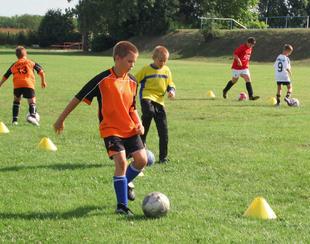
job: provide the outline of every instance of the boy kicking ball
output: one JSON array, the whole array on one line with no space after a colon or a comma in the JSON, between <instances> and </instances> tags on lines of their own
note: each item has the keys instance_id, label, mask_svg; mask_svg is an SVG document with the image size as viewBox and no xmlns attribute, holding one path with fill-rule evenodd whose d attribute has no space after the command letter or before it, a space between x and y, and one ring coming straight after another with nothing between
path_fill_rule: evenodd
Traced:
<instances>
[{"instance_id":1,"label":"boy kicking ball","mask_svg":"<svg viewBox=\"0 0 310 244\"><path fill-rule=\"evenodd\" d=\"M234 60L232 66L232 77L230 81L228 81L228 82L223 90L223 98L226 99L228 91L236 84L240 76L241 77L245 80L245 82L247 91L249 96L249 100L255 100L259 99L259 96L254 96L253 94L253 90L252 86L250 73L249 68L250 59L252 52L252 50L256 43L256 41L254 37L248 37L247 42L241 45L237 48L235 49L233 54Z\"/></svg>"},{"instance_id":2,"label":"boy kicking ball","mask_svg":"<svg viewBox=\"0 0 310 244\"><path fill-rule=\"evenodd\" d=\"M276 96L277 98L277 102L276 106L280 106L280 101L282 89L282 85L287 87L287 93L284 99L285 102L290 106L291 106L290 99L292 92L293 88L291 78L292 73L291 72L291 66L289 57L293 51L293 47L289 44L285 44L283 48L282 54L278 55L274 64L275 73L275 77L277 84L277 92Z\"/></svg>"},{"instance_id":3,"label":"boy kicking ball","mask_svg":"<svg viewBox=\"0 0 310 244\"><path fill-rule=\"evenodd\" d=\"M36 104L35 85L35 78L34 71L35 69L41 79L41 87L45 88L47 85L44 72L42 68L39 64L34 62L27 58L27 53L26 49L22 46L18 46L16 49L16 55L18 59L7 71L0 82L0 87L13 73L14 98L12 110L13 117L12 122L13 126L18 124L18 119L20 106L20 102L22 97L28 99L29 109L29 116L27 116L27 121L32 124L39 126L39 122L37 118Z\"/></svg>"},{"instance_id":4,"label":"boy kicking ball","mask_svg":"<svg viewBox=\"0 0 310 244\"><path fill-rule=\"evenodd\" d=\"M114 46L113 51L113 56L115 65L111 68L97 75L86 84L76 95L67 106L54 124L54 128L57 133L63 132L64 126L64 121L69 114L74 110L81 101L90 104L95 96L97 100L99 108L98 113L100 134L104 141L110 159L113 159L115 166L113 181L117 202L116 213L132 216L132 212L128 207L128 200L134 200L132 193L132 189L127 185L134 180L146 165L147 161L146 151L140 137L145 132L136 109L136 105L135 101L137 88L137 81L128 73L134 65L138 56L138 50L131 42L125 41L121 41ZM128 167L127 162L127 156L132 156L134 160Z\"/></svg>"}]
</instances>

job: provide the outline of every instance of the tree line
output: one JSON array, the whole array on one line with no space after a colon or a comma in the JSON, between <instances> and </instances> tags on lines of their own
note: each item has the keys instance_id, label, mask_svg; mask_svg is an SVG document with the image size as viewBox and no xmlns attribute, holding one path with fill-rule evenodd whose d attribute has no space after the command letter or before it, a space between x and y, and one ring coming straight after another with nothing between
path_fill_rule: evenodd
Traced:
<instances>
[{"instance_id":1,"label":"tree line","mask_svg":"<svg viewBox=\"0 0 310 244\"><path fill-rule=\"evenodd\" d=\"M71 9L67 9L64 13L60 10L50 10L41 18L40 23L32 26L37 26L36 32L39 44L43 47L64 42L64 41L83 40L83 49L87 51L90 46L93 50L98 51L108 48L114 44L117 40L125 39L135 36L143 36L160 35L170 30L178 28L199 28L200 24L199 16L210 17L226 17L235 19L247 26L260 27L261 19L265 17L278 16L304 16L310 14L310 0L202 0L133 0L129 1L125 0L79 0L77 5ZM0 27L4 25L4 19L0 18Z\"/></svg>"}]
</instances>

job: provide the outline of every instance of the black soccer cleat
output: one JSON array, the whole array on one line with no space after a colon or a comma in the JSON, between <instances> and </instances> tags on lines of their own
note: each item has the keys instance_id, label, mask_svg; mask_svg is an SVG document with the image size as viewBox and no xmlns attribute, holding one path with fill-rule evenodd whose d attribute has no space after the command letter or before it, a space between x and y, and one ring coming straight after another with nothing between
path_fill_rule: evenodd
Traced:
<instances>
[{"instance_id":1,"label":"black soccer cleat","mask_svg":"<svg viewBox=\"0 0 310 244\"><path fill-rule=\"evenodd\" d=\"M129 183L128 188L128 200L133 201L134 201L136 196L135 195L134 188L133 184L130 185Z\"/></svg>"},{"instance_id":2,"label":"black soccer cleat","mask_svg":"<svg viewBox=\"0 0 310 244\"><path fill-rule=\"evenodd\" d=\"M253 96L249 97L249 100L256 100L260 98L259 96Z\"/></svg>"},{"instance_id":3,"label":"black soccer cleat","mask_svg":"<svg viewBox=\"0 0 310 244\"><path fill-rule=\"evenodd\" d=\"M169 159L165 158L164 159L160 159L158 163L163 164L167 164L169 161Z\"/></svg>"},{"instance_id":4,"label":"black soccer cleat","mask_svg":"<svg viewBox=\"0 0 310 244\"><path fill-rule=\"evenodd\" d=\"M132 211L126 206L123 204L117 204L117 209L116 207L115 213L124 215L128 217L133 217L134 215Z\"/></svg>"},{"instance_id":5,"label":"black soccer cleat","mask_svg":"<svg viewBox=\"0 0 310 244\"><path fill-rule=\"evenodd\" d=\"M227 91L226 93L224 89L223 92L223 98L226 99L227 97Z\"/></svg>"}]
</instances>

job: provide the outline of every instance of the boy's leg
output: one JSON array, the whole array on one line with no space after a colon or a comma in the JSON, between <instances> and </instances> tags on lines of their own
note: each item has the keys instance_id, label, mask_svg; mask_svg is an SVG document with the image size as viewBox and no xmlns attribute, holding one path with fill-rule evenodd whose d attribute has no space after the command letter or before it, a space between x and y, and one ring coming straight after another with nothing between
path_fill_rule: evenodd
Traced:
<instances>
[{"instance_id":1,"label":"boy's leg","mask_svg":"<svg viewBox=\"0 0 310 244\"><path fill-rule=\"evenodd\" d=\"M128 183L125 174L127 166L126 154L125 151L121 151L113 156L113 158L115 165L115 171L113 179L114 184L114 188L117 200L117 204L116 213L124 214L130 216L134 215L128 207Z\"/></svg>"},{"instance_id":2,"label":"boy's leg","mask_svg":"<svg viewBox=\"0 0 310 244\"><path fill-rule=\"evenodd\" d=\"M18 118L20 107L20 105L21 97L18 97L14 96L14 99L12 109L12 118L13 116L12 122L13 124L17 124Z\"/></svg>"},{"instance_id":3,"label":"boy's leg","mask_svg":"<svg viewBox=\"0 0 310 244\"><path fill-rule=\"evenodd\" d=\"M280 105L280 101L282 89L281 88L281 84L277 84L277 96L276 94L277 100L277 104L275 105L279 106Z\"/></svg>"},{"instance_id":4,"label":"boy's leg","mask_svg":"<svg viewBox=\"0 0 310 244\"><path fill-rule=\"evenodd\" d=\"M254 96L253 94L253 90L251 82L251 80L250 76L246 74L242 74L241 77L245 80L246 84L246 87L249 97L250 100L255 100L259 99L259 96Z\"/></svg>"},{"instance_id":5,"label":"boy's leg","mask_svg":"<svg viewBox=\"0 0 310 244\"><path fill-rule=\"evenodd\" d=\"M132 201L135 200L135 196L133 184L129 184L130 183L138 176L145 166L147 162L147 157L145 149L142 141L139 135L137 135L130 138L125 139L124 144L127 154L133 157L133 162L127 167L126 174L127 181L128 183L128 199Z\"/></svg>"},{"instance_id":6,"label":"boy's leg","mask_svg":"<svg viewBox=\"0 0 310 244\"><path fill-rule=\"evenodd\" d=\"M227 97L227 93L231 88L238 80L238 77L232 77L232 79L228 81L224 89L223 90L223 98L226 99Z\"/></svg>"},{"instance_id":7,"label":"boy's leg","mask_svg":"<svg viewBox=\"0 0 310 244\"><path fill-rule=\"evenodd\" d=\"M167 119L165 110L163 106L159 104L156 104L156 110L154 119L156 124L157 129L159 138L159 161L163 163L166 163L167 161L168 149L168 132Z\"/></svg>"},{"instance_id":8,"label":"boy's leg","mask_svg":"<svg viewBox=\"0 0 310 244\"><path fill-rule=\"evenodd\" d=\"M36 106L36 99L34 96L33 98L29 98L28 100L29 108L29 113L33 118L37 117L35 115L37 111Z\"/></svg>"},{"instance_id":9,"label":"boy's leg","mask_svg":"<svg viewBox=\"0 0 310 244\"><path fill-rule=\"evenodd\" d=\"M288 83L287 86L287 93L285 98L284 99L289 106L291 106L290 99L292 91L292 84Z\"/></svg>"},{"instance_id":10,"label":"boy's leg","mask_svg":"<svg viewBox=\"0 0 310 244\"><path fill-rule=\"evenodd\" d=\"M128 203L128 186L127 179L125 175L127 167L127 162L125 148L123 139L115 136L104 138L104 142L110 159L113 159L115 166L114 176L113 178L115 194L116 194L117 204L116 213L119 213L127 215L133 215L129 208L127 207Z\"/></svg>"},{"instance_id":11,"label":"boy's leg","mask_svg":"<svg viewBox=\"0 0 310 244\"><path fill-rule=\"evenodd\" d=\"M141 118L144 129L144 134L140 136L144 145L146 142L146 137L148 133L151 123L152 120L155 112L154 107L151 101L152 100L142 99L141 104L142 115Z\"/></svg>"}]
</instances>

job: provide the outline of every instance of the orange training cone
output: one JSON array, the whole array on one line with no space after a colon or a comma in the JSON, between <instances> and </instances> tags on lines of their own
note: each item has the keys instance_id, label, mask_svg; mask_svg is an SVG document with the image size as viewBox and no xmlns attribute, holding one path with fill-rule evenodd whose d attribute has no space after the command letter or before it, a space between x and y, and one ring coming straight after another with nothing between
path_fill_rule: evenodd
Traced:
<instances>
[{"instance_id":1,"label":"orange training cone","mask_svg":"<svg viewBox=\"0 0 310 244\"><path fill-rule=\"evenodd\" d=\"M44 150L51 151L56 151L57 149L56 145L47 137L43 137L39 143L38 146L39 148Z\"/></svg>"},{"instance_id":2,"label":"orange training cone","mask_svg":"<svg viewBox=\"0 0 310 244\"><path fill-rule=\"evenodd\" d=\"M210 98L215 98L215 95L213 91L211 90L210 89L207 93L207 97Z\"/></svg>"},{"instance_id":3,"label":"orange training cone","mask_svg":"<svg viewBox=\"0 0 310 244\"><path fill-rule=\"evenodd\" d=\"M0 122L0 134L7 133L9 133L9 130L6 125L2 122Z\"/></svg>"},{"instance_id":4,"label":"orange training cone","mask_svg":"<svg viewBox=\"0 0 310 244\"><path fill-rule=\"evenodd\" d=\"M249 217L253 217L261 219L276 219L276 215L267 202L263 197L256 197L252 202L246 211L245 210L244 216Z\"/></svg>"}]
</instances>

